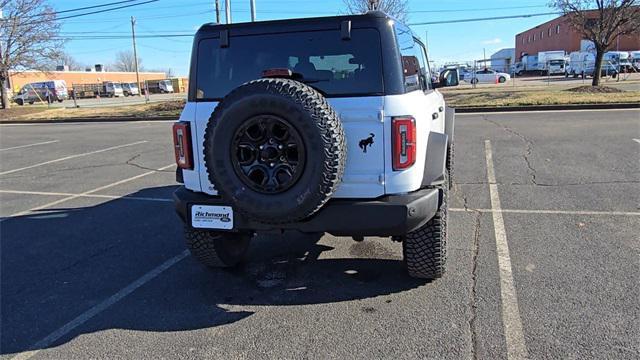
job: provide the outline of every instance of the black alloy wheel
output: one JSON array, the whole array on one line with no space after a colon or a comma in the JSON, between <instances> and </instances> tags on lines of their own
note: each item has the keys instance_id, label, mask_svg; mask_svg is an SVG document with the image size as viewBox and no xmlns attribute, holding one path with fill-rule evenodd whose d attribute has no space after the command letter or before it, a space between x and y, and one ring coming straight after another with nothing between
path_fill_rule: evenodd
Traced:
<instances>
[{"instance_id":1,"label":"black alloy wheel","mask_svg":"<svg viewBox=\"0 0 640 360\"><path fill-rule=\"evenodd\" d=\"M235 172L245 185L257 192L264 194L277 194L285 191L295 184L304 170L305 162L305 147L299 132L286 120L277 116L264 114L252 117L236 130L230 152Z\"/></svg>"}]
</instances>

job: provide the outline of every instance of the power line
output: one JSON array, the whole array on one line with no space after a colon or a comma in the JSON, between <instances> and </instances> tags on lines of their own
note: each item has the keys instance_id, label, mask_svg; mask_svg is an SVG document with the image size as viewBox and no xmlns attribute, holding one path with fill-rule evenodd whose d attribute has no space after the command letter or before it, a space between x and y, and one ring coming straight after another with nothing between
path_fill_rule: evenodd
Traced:
<instances>
[{"instance_id":1,"label":"power line","mask_svg":"<svg viewBox=\"0 0 640 360\"><path fill-rule=\"evenodd\" d=\"M125 5L117 7L90 12L79 14L72 15L64 17L58 18L57 19L57 20L61 20L73 18L90 15L112 11L120 9L126 8L152 3L159 1L160 0L149 0L135 4Z\"/></svg>"},{"instance_id":2,"label":"power line","mask_svg":"<svg viewBox=\"0 0 640 360\"><path fill-rule=\"evenodd\" d=\"M126 0L124 1L120 1L102 4L77 8L58 11L54 12L55 15L59 14L72 12L85 10L116 5L125 3L129 3L139 1L141 0Z\"/></svg>"},{"instance_id":3,"label":"power line","mask_svg":"<svg viewBox=\"0 0 640 360\"><path fill-rule=\"evenodd\" d=\"M71 15L63 17L56 18L57 21L62 20L80 17L90 15L102 13L121 9L152 3L156 2L161 0L148 0L143 2L132 4L106 9L99 10L78 14ZM21 24L22 25L29 25L41 23L48 22L48 20L38 20L34 21ZM47 14L43 14L42 17Z\"/></svg>"},{"instance_id":4,"label":"power line","mask_svg":"<svg viewBox=\"0 0 640 360\"><path fill-rule=\"evenodd\" d=\"M479 18L463 19L449 20L429 22L413 23L406 24L411 26L422 25L449 24L454 23L476 22L483 21L500 20L504 19L525 18L554 15L560 15L563 13L553 12L545 13L530 14L507 16L493 17Z\"/></svg>"}]
</instances>

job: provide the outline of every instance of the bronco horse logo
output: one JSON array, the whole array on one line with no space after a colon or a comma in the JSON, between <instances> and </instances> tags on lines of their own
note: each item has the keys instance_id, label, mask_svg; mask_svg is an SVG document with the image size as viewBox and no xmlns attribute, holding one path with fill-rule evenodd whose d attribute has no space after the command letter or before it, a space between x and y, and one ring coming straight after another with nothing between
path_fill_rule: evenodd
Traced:
<instances>
[{"instance_id":1,"label":"bronco horse logo","mask_svg":"<svg viewBox=\"0 0 640 360\"><path fill-rule=\"evenodd\" d=\"M367 153L367 147L369 147L373 145L374 144L374 140L375 134L371 133L370 132L370 136L368 138L360 140L359 145L359 147L364 151L362 152Z\"/></svg>"}]
</instances>

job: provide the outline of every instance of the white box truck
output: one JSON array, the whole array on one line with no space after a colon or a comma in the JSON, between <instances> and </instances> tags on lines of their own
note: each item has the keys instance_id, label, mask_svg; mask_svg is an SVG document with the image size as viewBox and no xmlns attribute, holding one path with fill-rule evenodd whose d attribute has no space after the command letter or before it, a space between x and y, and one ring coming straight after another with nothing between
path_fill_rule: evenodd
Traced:
<instances>
[{"instance_id":1,"label":"white box truck","mask_svg":"<svg viewBox=\"0 0 640 360\"><path fill-rule=\"evenodd\" d=\"M566 55L564 50L557 51L546 51L538 53L538 69L542 75L564 75L565 73L566 61L565 57Z\"/></svg>"},{"instance_id":2,"label":"white box truck","mask_svg":"<svg viewBox=\"0 0 640 360\"><path fill-rule=\"evenodd\" d=\"M520 62L516 63L514 66L514 73L519 76L527 74L533 74L539 71L538 68L538 55L523 55Z\"/></svg>"}]
</instances>

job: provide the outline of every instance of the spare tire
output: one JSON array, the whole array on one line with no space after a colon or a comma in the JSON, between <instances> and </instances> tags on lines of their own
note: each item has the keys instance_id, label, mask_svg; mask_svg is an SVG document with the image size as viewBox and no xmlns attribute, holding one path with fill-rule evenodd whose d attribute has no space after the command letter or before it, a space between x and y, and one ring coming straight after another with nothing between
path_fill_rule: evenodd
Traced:
<instances>
[{"instance_id":1,"label":"spare tire","mask_svg":"<svg viewBox=\"0 0 640 360\"><path fill-rule=\"evenodd\" d=\"M207 124L204 143L204 160L210 181L221 195L232 204L234 209L258 221L268 223L284 223L302 220L317 212L335 192L342 178L346 161L346 142L342 124L335 111L318 91L303 83L287 79L262 79L245 83L228 94L216 108Z\"/></svg>"}]
</instances>

